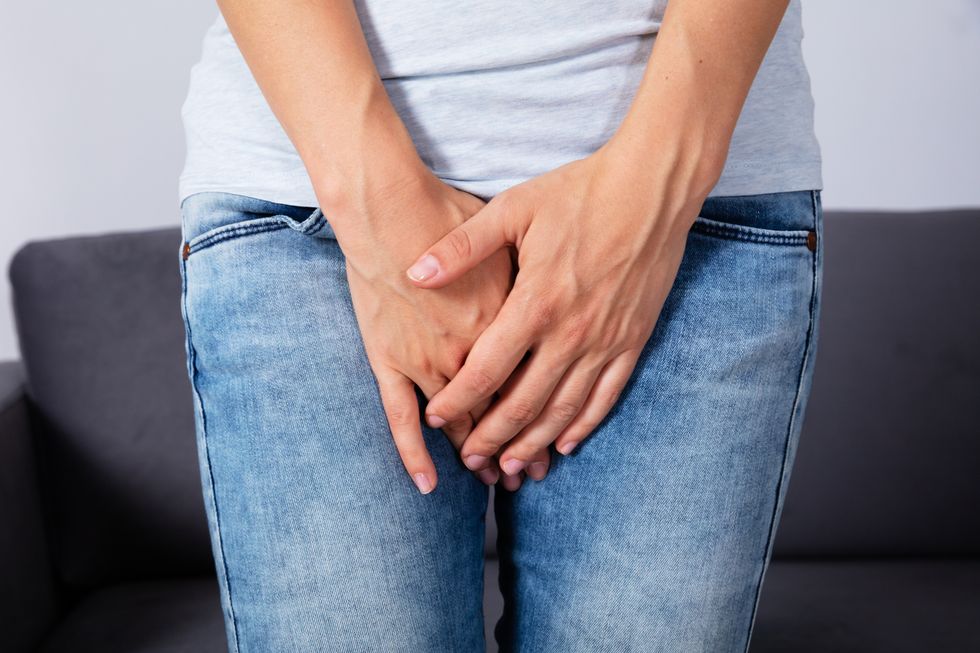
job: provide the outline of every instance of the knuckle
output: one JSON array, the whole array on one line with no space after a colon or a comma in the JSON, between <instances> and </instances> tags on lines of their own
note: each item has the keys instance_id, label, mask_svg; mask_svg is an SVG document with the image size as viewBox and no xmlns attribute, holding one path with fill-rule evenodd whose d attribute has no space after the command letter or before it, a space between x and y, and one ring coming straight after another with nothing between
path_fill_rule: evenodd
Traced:
<instances>
[{"instance_id":1,"label":"knuckle","mask_svg":"<svg viewBox=\"0 0 980 653\"><path fill-rule=\"evenodd\" d=\"M558 311L554 303L548 299L543 299L531 304L528 308L528 321L534 331L542 331L547 329L554 324L557 318Z\"/></svg>"},{"instance_id":2,"label":"knuckle","mask_svg":"<svg viewBox=\"0 0 980 653\"><path fill-rule=\"evenodd\" d=\"M568 350L574 352L580 352L585 346L588 341L590 333L590 321L584 316L580 314L569 317L565 322L562 337L563 346Z\"/></svg>"},{"instance_id":3,"label":"knuckle","mask_svg":"<svg viewBox=\"0 0 980 653\"><path fill-rule=\"evenodd\" d=\"M389 422L394 425L399 426L403 426L409 424L411 421L411 412L407 406L401 403L397 403L389 406L386 410L386 414Z\"/></svg>"},{"instance_id":4,"label":"knuckle","mask_svg":"<svg viewBox=\"0 0 980 653\"><path fill-rule=\"evenodd\" d=\"M616 404L621 394L622 388L616 387L617 388L606 389L600 392L597 398L601 406L608 410Z\"/></svg>"},{"instance_id":5,"label":"knuckle","mask_svg":"<svg viewBox=\"0 0 980 653\"><path fill-rule=\"evenodd\" d=\"M553 419L559 422L566 423L572 420L579 412L581 407L578 403L570 401L557 401L551 406L550 413Z\"/></svg>"},{"instance_id":6,"label":"knuckle","mask_svg":"<svg viewBox=\"0 0 980 653\"><path fill-rule=\"evenodd\" d=\"M436 362L433 358L427 356L416 362L417 368L417 373L426 379L435 379L439 377L439 371Z\"/></svg>"},{"instance_id":7,"label":"knuckle","mask_svg":"<svg viewBox=\"0 0 980 653\"><path fill-rule=\"evenodd\" d=\"M597 344L600 351L613 351L617 346L621 339L621 335L618 331L611 329L606 329L599 334Z\"/></svg>"},{"instance_id":8,"label":"knuckle","mask_svg":"<svg viewBox=\"0 0 980 653\"><path fill-rule=\"evenodd\" d=\"M478 368L473 370L468 378L468 386L473 392L481 397L487 396L491 394L497 389L498 385L495 377L484 369Z\"/></svg>"},{"instance_id":9,"label":"knuckle","mask_svg":"<svg viewBox=\"0 0 980 653\"><path fill-rule=\"evenodd\" d=\"M472 243L468 234L459 228L447 234L445 242L446 246L450 253L457 259L465 260L471 257L472 251Z\"/></svg>"},{"instance_id":10,"label":"knuckle","mask_svg":"<svg viewBox=\"0 0 980 653\"><path fill-rule=\"evenodd\" d=\"M509 424L522 426L532 421L536 417L538 410L532 401L525 399L512 399L507 406L504 412L504 417Z\"/></svg>"}]
</instances>

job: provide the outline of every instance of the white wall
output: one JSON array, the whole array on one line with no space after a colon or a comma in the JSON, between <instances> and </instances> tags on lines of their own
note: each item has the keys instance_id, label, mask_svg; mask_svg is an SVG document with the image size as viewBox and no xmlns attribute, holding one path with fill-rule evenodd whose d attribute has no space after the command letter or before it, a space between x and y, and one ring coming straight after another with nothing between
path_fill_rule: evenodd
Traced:
<instances>
[{"instance_id":1,"label":"white wall","mask_svg":"<svg viewBox=\"0 0 980 653\"><path fill-rule=\"evenodd\" d=\"M179 112L187 88L189 67L199 58L201 35L217 14L215 3L198 0L98 0L92 3L69 0L31 0L23 2L3 1L0 17L0 262L4 271L0 289L0 360L17 357L6 270L12 253L25 241L66 235L152 227L179 224L176 183L185 150Z\"/></svg>"},{"instance_id":2,"label":"white wall","mask_svg":"<svg viewBox=\"0 0 980 653\"><path fill-rule=\"evenodd\" d=\"M824 208L906 208L980 206L980 0L936 0L926 3L909 0L803 0L806 60L810 70L816 106L816 126L824 157Z\"/></svg>"},{"instance_id":3,"label":"white wall","mask_svg":"<svg viewBox=\"0 0 980 653\"><path fill-rule=\"evenodd\" d=\"M198 0L102 0L92 3L51 0L4 3L0 32L0 258L5 270L11 254L28 239L178 224L176 185L184 151L179 109L186 91L188 69L198 56L201 36L216 14L215 4ZM980 205L980 2L976 0L939 0L926 4L909 0L804 0L806 54L817 104L817 127L825 158L825 207L909 208ZM17 356L5 274L0 289L0 360Z\"/></svg>"}]
</instances>

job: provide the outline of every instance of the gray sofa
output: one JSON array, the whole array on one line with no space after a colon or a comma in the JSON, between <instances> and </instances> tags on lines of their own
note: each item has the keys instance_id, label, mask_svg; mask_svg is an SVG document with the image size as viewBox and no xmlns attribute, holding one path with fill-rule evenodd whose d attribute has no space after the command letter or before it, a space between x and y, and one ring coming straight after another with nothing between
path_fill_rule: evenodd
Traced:
<instances>
[{"instance_id":1,"label":"gray sofa","mask_svg":"<svg viewBox=\"0 0 980 653\"><path fill-rule=\"evenodd\" d=\"M17 251L9 269L23 362L0 363L0 650L7 652L217 652L227 650L198 476L190 390L185 371L182 325L179 310L178 229L32 242ZM980 651L980 435L980 210L922 214L826 213L824 306L813 391L772 565L766 579L751 649L754 653ZM487 585L488 633L501 604L492 580ZM488 579L495 573L492 538L488 537Z\"/></svg>"}]
</instances>

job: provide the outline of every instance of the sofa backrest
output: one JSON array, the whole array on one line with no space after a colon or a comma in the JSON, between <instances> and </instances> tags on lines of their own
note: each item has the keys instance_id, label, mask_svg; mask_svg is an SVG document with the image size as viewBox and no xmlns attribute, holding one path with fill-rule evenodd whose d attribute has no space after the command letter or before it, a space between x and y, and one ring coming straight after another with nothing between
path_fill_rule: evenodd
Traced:
<instances>
[{"instance_id":1,"label":"sofa backrest","mask_svg":"<svg viewBox=\"0 0 980 653\"><path fill-rule=\"evenodd\" d=\"M814 381L775 550L775 556L945 555L980 554L980 260L980 210L908 214L826 212L824 290ZM178 262L179 228L31 242L17 252L10 266L16 320L31 398L40 424L39 462L55 564L63 580L74 585L94 585L115 580L213 572L195 445L191 393L186 373Z\"/></svg>"},{"instance_id":2,"label":"sofa backrest","mask_svg":"<svg viewBox=\"0 0 980 653\"><path fill-rule=\"evenodd\" d=\"M980 209L918 213L826 213L823 300L813 384L800 443L775 548L775 556L842 555L980 555Z\"/></svg>"},{"instance_id":3,"label":"sofa backrest","mask_svg":"<svg viewBox=\"0 0 980 653\"><path fill-rule=\"evenodd\" d=\"M183 329L180 311L179 228L30 242L15 254L9 269L19 341L39 430L39 472L54 563L63 581L72 586L90 586L118 580L213 572L193 428L193 408L185 364Z\"/></svg>"}]
</instances>

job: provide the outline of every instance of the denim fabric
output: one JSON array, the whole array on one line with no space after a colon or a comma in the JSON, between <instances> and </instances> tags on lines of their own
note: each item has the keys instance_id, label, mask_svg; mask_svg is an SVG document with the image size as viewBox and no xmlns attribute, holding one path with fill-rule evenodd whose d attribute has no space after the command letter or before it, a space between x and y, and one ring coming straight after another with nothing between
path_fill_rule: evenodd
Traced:
<instances>
[{"instance_id":1,"label":"denim fabric","mask_svg":"<svg viewBox=\"0 0 980 653\"><path fill-rule=\"evenodd\" d=\"M483 533L488 490L462 466L453 447L438 430L424 428L441 479L437 491L423 497L405 473L394 446L352 309L342 253L320 209L285 205L233 194L203 192L182 202L181 276L188 373L193 385L200 470L230 649L233 653L308 651L482 651ZM601 426L569 457L553 455L552 470L543 482L526 481L517 493L498 492L496 504L505 613L495 632L502 651L745 651L811 387L822 286L823 232L819 190L708 199L690 232L682 264L659 321L619 402Z\"/></svg>"}]
</instances>

